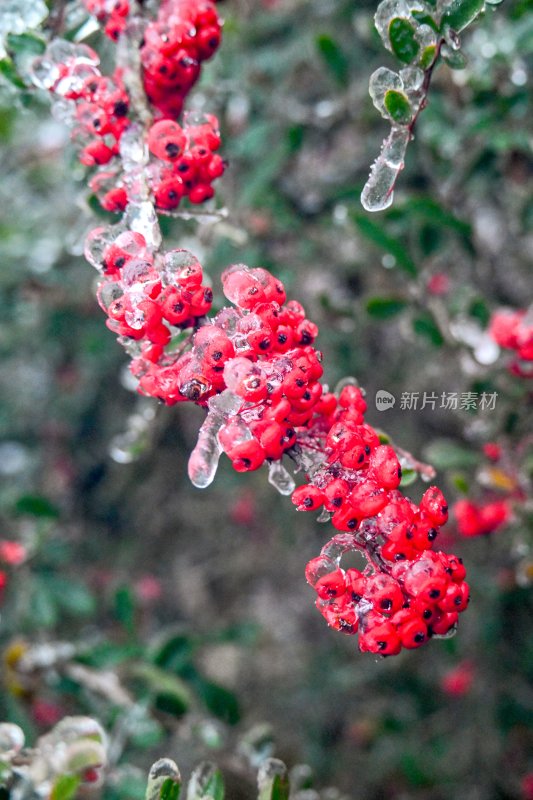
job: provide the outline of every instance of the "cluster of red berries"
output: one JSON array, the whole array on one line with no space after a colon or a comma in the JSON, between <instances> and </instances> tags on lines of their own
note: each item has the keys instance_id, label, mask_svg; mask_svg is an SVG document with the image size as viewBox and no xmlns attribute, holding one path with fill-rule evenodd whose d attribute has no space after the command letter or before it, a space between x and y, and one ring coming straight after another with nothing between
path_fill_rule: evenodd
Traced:
<instances>
[{"instance_id":1,"label":"cluster of red berries","mask_svg":"<svg viewBox=\"0 0 533 800\"><path fill-rule=\"evenodd\" d=\"M130 348L140 359L149 363L158 363L163 356L164 349L181 330L195 326L200 318L210 310L212 301L211 289L202 284L203 273L200 263L186 250L170 251L164 255L153 256L147 248L145 239L141 234L127 231L111 237L106 229L96 229L90 234L86 248L86 254L89 260L103 272L105 278L100 282L97 294L100 306L108 315L107 326L121 337L123 342L135 346Z\"/></svg>"},{"instance_id":2,"label":"cluster of red berries","mask_svg":"<svg viewBox=\"0 0 533 800\"><path fill-rule=\"evenodd\" d=\"M88 167L100 167L88 184L106 211L122 214L130 200L120 161L120 138L131 122L128 116L131 103L119 70L110 77L103 77L98 67L99 59L96 53L86 46L53 40L42 57L34 62L33 71L36 82L48 89L62 103L61 114L74 128L72 136L81 146L80 161ZM156 20L148 23L141 49L145 86L149 98L162 115L174 117L181 112L184 98L200 74L200 62L212 55L220 40L220 22L212 0L167 0L161 7ZM148 180L156 208L163 213L176 209L184 196L193 204L205 202L215 194L211 183L223 174L226 164L216 152L221 144L217 118L212 115L188 114L182 127L173 119L160 119L151 126L148 137L148 146L153 159L147 169ZM106 26L106 30L115 40L120 35L129 12L128 0L85 0L86 7Z\"/></svg>"},{"instance_id":3,"label":"cluster of red berries","mask_svg":"<svg viewBox=\"0 0 533 800\"><path fill-rule=\"evenodd\" d=\"M148 24L144 36L144 41L141 51L145 91L150 101L161 113L163 117L176 118L181 113L184 100L199 76L202 62L210 58L215 52L219 45L221 37L221 23L214 3L210 0L163 0L156 19Z\"/></svg>"},{"instance_id":4,"label":"cluster of red berries","mask_svg":"<svg viewBox=\"0 0 533 800\"><path fill-rule=\"evenodd\" d=\"M221 141L218 126L218 119L213 115L202 116L188 112L185 116L183 128L173 120L161 120L153 124L148 135L148 148L157 161L150 169L150 182L156 207L161 210L172 210L178 206L182 197L187 197L191 203L201 203L213 196L212 182L223 174L226 162L215 152L220 146Z\"/></svg>"},{"instance_id":5,"label":"cluster of red berries","mask_svg":"<svg viewBox=\"0 0 533 800\"><path fill-rule=\"evenodd\" d=\"M302 510L318 510L339 532L307 567L307 578L318 593L317 606L331 626L352 634L359 631L360 650L387 655L419 646L431 636L450 634L468 601L468 588L460 559L431 550L440 526L447 521L447 506L440 491L431 486L418 506L400 492L401 465L395 452L364 419L366 404L361 390L351 383L335 394L322 384L322 355L312 346L319 331L297 301L287 301L284 285L265 269L234 265L222 275L223 292L232 305L207 320L213 293L203 282L202 266L187 250L159 253L138 218L132 231L122 225L94 230L87 239L86 257L102 274L97 299L108 317L107 324L132 356L131 371L138 381L139 392L170 404L189 400L208 410L189 469L197 486L211 481L220 452L226 452L237 472L250 471L270 462L270 480ZM187 117L182 127L176 121L186 95L198 77L201 62L212 55L220 41L220 22L212 0L163 0L156 20L147 24L141 50L144 85L149 100L164 118L154 121L145 139L151 158L145 174L159 211L175 209L184 197L197 204L213 196L212 182L224 172L216 117ZM41 61L42 85L71 103L78 136L93 138L84 144L82 163L105 167L119 151L120 139L128 125L128 96L117 73L111 80L100 76L97 56L87 47L53 43ZM90 184L106 209L119 212L127 207L128 190L118 161L94 175ZM87 7L103 22L113 39L119 36L128 12L127 1L86 0ZM362 571L340 569L340 557L350 549L364 554L369 565ZM288 452L308 481L293 492L294 482L280 462Z\"/></svg>"},{"instance_id":6,"label":"cluster of red berries","mask_svg":"<svg viewBox=\"0 0 533 800\"><path fill-rule=\"evenodd\" d=\"M503 499L484 503L475 503L465 499L459 501L452 507L457 523L458 531L462 536L471 538L492 533L506 524L511 519L511 509L509 503Z\"/></svg>"},{"instance_id":7,"label":"cluster of red berries","mask_svg":"<svg viewBox=\"0 0 533 800\"><path fill-rule=\"evenodd\" d=\"M494 313L490 321L489 330L492 337L500 347L513 350L517 353L517 359L511 366L511 370L521 377L533 377L533 372L525 368L520 362L533 362L533 316L531 311L521 310L516 311L506 310L501 310Z\"/></svg>"},{"instance_id":8,"label":"cluster of red berries","mask_svg":"<svg viewBox=\"0 0 533 800\"><path fill-rule=\"evenodd\" d=\"M140 378L140 391L156 396L169 404L189 399L205 407L210 397L227 389L240 399L240 412L230 425L220 431L220 440L227 453L231 452L236 469L257 469L266 458L280 458L283 452L294 443L294 427L308 423L322 394L320 354L311 346L318 328L306 318L302 305L293 301L285 304L286 295L283 284L264 269L251 269L238 265L227 270L222 277L225 296L235 304L235 308L225 308L193 336L191 349L173 359L171 354L166 354L161 364L147 366L138 360L133 365Z\"/></svg>"},{"instance_id":9,"label":"cluster of red berries","mask_svg":"<svg viewBox=\"0 0 533 800\"><path fill-rule=\"evenodd\" d=\"M308 565L307 577L318 593L317 606L331 626L350 634L360 631L359 645L361 650L391 655L402 649L418 647L432 635L444 635L454 629L460 611L465 610L468 600L468 586L464 583L465 571L456 557L431 551L440 527L447 521L448 507L440 490L435 487L428 488L419 506L406 498L398 488L401 480L401 465L394 450L389 444L382 444L376 431L364 421L366 403L359 388L350 384L329 401L329 414L321 414L298 441L303 448L312 441L322 456L310 473L311 481L293 491L292 499L298 510L316 511L323 506L335 528L343 532L326 545L320 557ZM363 552L369 560L369 566L362 573L357 570L342 571L339 567L340 556L347 550ZM335 559L331 557L340 547L341 551Z\"/></svg>"},{"instance_id":10,"label":"cluster of red berries","mask_svg":"<svg viewBox=\"0 0 533 800\"><path fill-rule=\"evenodd\" d=\"M39 82L62 102L67 102L67 114L73 129L72 138L81 145L80 160L84 165L92 167L108 164L119 152L119 143L123 133L130 126L129 111L129 97L118 70L110 77L103 76L98 67L99 59L96 53L86 46L53 40L42 57L34 62L33 71ZM113 204L110 197L107 204ZM64 107L61 114L66 115Z\"/></svg>"},{"instance_id":11,"label":"cluster of red berries","mask_svg":"<svg viewBox=\"0 0 533 800\"><path fill-rule=\"evenodd\" d=\"M422 551L412 558L403 558L390 565L384 563L379 557L379 539L383 537L382 528L387 529L378 513L364 538L339 533L323 549L321 555L307 564L306 578L318 594L316 605L330 626L352 636L359 631L359 647L361 651L385 655L397 655L402 648L413 649L423 645L431 636L448 636L455 630L460 612L466 609L469 599L469 588L465 580L466 571L460 559L442 552ZM362 552L372 559L363 572L353 568L344 571L339 565L342 555L350 551ZM433 487L427 491L432 498L438 490Z\"/></svg>"},{"instance_id":12,"label":"cluster of red berries","mask_svg":"<svg viewBox=\"0 0 533 800\"><path fill-rule=\"evenodd\" d=\"M161 212L168 212L176 209L184 197L194 204L199 204L214 196L212 182L223 174L226 162L215 152L221 144L217 118L213 115L203 115L188 113L185 118L183 127L173 120L159 120L150 127L147 140L149 151L153 157L147 168L147 180L153 196L156 209ZM110 212L119 213L124 211L128 202L128 191L118 162L117 168L97 172L89 182L91 189L99 198L101 205Z\"/></svg>"},{"instance_id":13,"label":"cluster of red berries","mask_svg":"<svg viewBox=\"0 0 533 800\"><path fill-rule=\"evenodd\" d=\"M116 42L125 27L128 14L130 9L128 0L83 0L84 4L87 9L104 27L104 32Z\"/></svg>"}]
</instances>

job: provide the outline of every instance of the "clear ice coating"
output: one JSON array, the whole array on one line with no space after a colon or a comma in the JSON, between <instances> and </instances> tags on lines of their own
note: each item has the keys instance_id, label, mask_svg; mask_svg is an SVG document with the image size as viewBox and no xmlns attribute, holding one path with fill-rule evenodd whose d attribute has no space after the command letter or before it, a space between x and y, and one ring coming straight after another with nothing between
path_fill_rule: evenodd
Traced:
<instances>
[{"instance_id":1,"label":"clear ice coating","mask_svg":"<svg viewBox=\"0 0 533 800\"><path fill-rule=\"evenodd\" d=\"M294 490L296 485L294 480L288 471L280 461L272 461L269 465L268 481L281 495L290 495Z\"/></svg>"},{"instance_id":2,"label":"clear ice coating","mask_svg":"<svg viewBox=\"0 0 533 800\"><path fill-rule=\"evenodd\" d=\"M391 121L392 127L388 137L384 140L380 154L372 166L370 175L361 195L362 206L368 211L374 212L384 210L392 204L394 189L399 173L403 169L406 150L411 137L412 122L419 110L423 97L424 72L416 67L407 67L396 73L382 66L371 75L369 91L375 106L383 116ZM386 96L389 91L401 92L409 102L412 117L406 119L403 125L392 117L386 105Z\"/></svg>"},{"instance_id":3,"label":"clear ice coating","mask_svg":"<svg viewBox=\"0 0 533 800\"><path fill-rule=\"evenodd\" d=\"M146 794L146 800L160 800L164 784L168 789L168 780L179 786L181 780L180 772L177 765L171 759L163 758L153 764L149 773Z\"/></svg>"},{"instance_id":4,"label":"clear ice coating","mask_svg":"<svg viewBox=\"0 0 533 800\"><path fill-rule=\"evenodd\" d=\"M205 488L211 484L214 478L222 449L218 436L221 427L227 423L230 418L238 412L242 404L242 399L227 389L220 394L214 396L208 400L208 413L200 429L197 443L189 458L188 467L189 478L196 488Z\"/></svg>"},{"instance_id":5,"label":"clear ice coating","mask_svg":"<svg viewBox=\"0 0 533 800\"><path fill-rule=\"evenodd\" d=\"M149 155L142 127L133 123L123 134L120 141L120 153L124 174L124 179L128 192L128 204L124 220L128 227L135 232L143 235L150 250L155 251L161 246L162 238L156 212L151 199L146 177L146 169L149 159Z\"/></svg>"},{"instance_id":6,"label":"clear ice coating","mask_svg":"<svg viewBox=\"0 0 533 800\"><path fill-rule=\"evenodd\" d=\"M392 204L394 196L394 189L398 176L404 165L404 157L411 134L406 127L393 127L388 137L383 143L380 154L372 166L370 176L363 189L361 196L361 202L365 210L372 212L385 210Z\"/></svg>"},{"instance_id":7,"label":"clear ice coating","mask_svg":"<svg viewBox=\"0 0 533 800\"><path fill-rule=\"evenodd\" d=\"M398 18L407 20L416 28L416 23L412 15L412 11L420 11L424 10L424 4L420 2L405 0L384 0L378 6L374 19L376 28L382 40L384 45L388 50L392 51L389 34L389 27L392 20Z\"/></svg>"}]
</instances>

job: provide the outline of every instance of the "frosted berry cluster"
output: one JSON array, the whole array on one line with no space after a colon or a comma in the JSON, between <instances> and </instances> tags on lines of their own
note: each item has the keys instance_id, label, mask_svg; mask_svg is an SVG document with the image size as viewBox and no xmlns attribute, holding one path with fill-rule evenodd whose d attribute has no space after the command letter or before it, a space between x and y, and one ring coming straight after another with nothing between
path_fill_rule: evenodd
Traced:
<instances>
[{"instance_id":1,"label":"frosted berry cluster","mask_svg":"<svg viewBox=\"0 0 533 800\"><path fill-rule=\"evenodd\" d=\"M247 445L236 451L234 460L239 471L258 468L267 456L280 458L289 442L281 442L291 426L305 424L312 416L314 406L322 394L320 357L311 344L317 332L316 326L307 320L303 308L296 302L285 303L284 285L264 269L249 269L240 265L229 269L222 276L224 294L235 303L235 308L225 308L193 335L190 349L184 353L167 353L160 363L148 365L138 358L131 366L140 379L140 390L169 404L188 399L206 407L211 397L227 389L238 399L242 428L239 435L224 428L220 433L228 451L232 451L246 441ZM259 431L265 425L258 425L267 407L272 429ZM286 430L276 426L280 422L286 423ZM279 442L275 442L274 429L279 436Z\"/></svg>"},{"instance_id":2,"label":"frosted berry cluster","mask_svg":"<svg viewBox=\"0 0 533 800\"><path fill-rule=\"evenodd\" d=\"M107 326L120 337L123 342L130 345L130 352L137 354L137 362L150 364L161 363L166 345L185 328L192 328L211 308L212 290L202 283L203 275L202 268L194 256L185 250L176 250L154 256L148 249L143 235L128 230L117 233L112 229L100 228L92 231L86 243L86 257L104 274L97 291L98 303L108 316Z\"/></svg>"},{"instance_id":3,"label":"frosted berry cluster","mask_svg":"<svg viewBox=\"0 0 533 800\"><path fill-rule=\"evenodd\" d=\"M108 315L108 325L130 350L132 371L138 380L140 392L170 404L192 401L208 410L188 466L192 483L203 488L213 480L220 454L225 452L238 472L254 471L268 462L271 481L302 511L322 511L321 517L340 532L307 567L307 579L318 593L317 606L330 625L349 634L360 633L359 649L385 655L420 646L431 636L450 634L470 597L464 568L457 558L432 550L440 528L448 519L446 500L438 488L429 487L418 506L400 492L401 465L393 446L382 442L377 432L364 419L366 404L362 391L352 383L333 394L322 383L321 353L313 346L318 330L297 301L287 301L284 285L265 269L235 265L222 273L223 292L233 305L206 319L212 301L211 290L202 284L203 271L195 257L183 249L151 256L141 234L100 228L89 237L86 256L104 274L98 292L99 303ZM340 569L340 558L348 549L362 553L368 562L363 571ZM307 482L298 488L281 462L286 453L307 476Z\"/></svg>"},{"instance_id":4,"label":"frosted berry cluster","mask_svg":"<svg viewBox=\"0 0 533 800\"><path fill-rule=\"evenodd\" d=\"M151 126L147 139L149 151L152 157L146 169L145 179L154 199L154 204L159 213L174 211L184 197L194 204L202 203L214 196L212 182L223 174L226 165L221 156L215 153L221 143L217 118L213 115L203 115L186 112L183 127L173 120L160 120ZM120 159L116 159L110 169L98 171L89 182L90 188L98 197L103 207L113 213L124 212L130 199L126 178L123 173Z\"/></svg>"},{"instance_id":5,"label":"frosted berry cluster","mask_svg":"<svg viewBox=\"0 0 533 800\"><path fill-rule=\"evenodd\" d=\"M143 21L145 28L139 54L142 64L144 87L158 117L150 126L147 141L151 159L146 169L145 179L157 210L162 213L174 211L185 197L193 204L203 203L214 196L213 182L223 174L226 165L217 151L221 143L217 118L213 115L186 114L182 126L174 118L181 113L185 97L199 76L201 62L213 54L220 40L221 24L212 0L168 0L161 5L156 21ZM117 68L111 77L103 76L99 68L99 57L91 48L55 38L33 65L33 81L53 94L56 114L73 128L72 138L80 147L80 160L85 166L97 168L88 185L106 211L121 214L132 200L121 157L121 137L132 124L130 111L131 99L124 83L122 70ZM85 0L86 7L104 26L111 38L118 40L126 27L129 11L128 0Z\"/></svg>"},{"instance_id":6,"label":"frosted berry cluster","mask_svg":"<svg viewBox=\"0 0 533 800\"><path fill-rule=\"evenodd\" d=\"M330 626L359 637L360 650L387 655L422 645L429 637L450 635L467 604L469 593L461 560L432 549L440 528L447 520L447 502L435 486L427 490L418 506L401 492L402 463L409 463L365 419L366 404L362 390L350 378L335 392L322 382L322 354L313 346L319 330L296 300L287 300L284 284L266 270L237 264L222 273L222 289L230 305L209 318L213 297L197 258L185 249L163 250L155 211L173 211L184 197L197 204L213 196L212 182L224 172L216 117L185 114L182 125L174 118L182 112L183 100L198 77L201 62L214 53L220 40L220 22L212 0L165 0L154 21L138 15L128 28L128 3L86 0L86 5L101 21L110 37L130 44L121 31L143 31L138 59L106 79L98 70L98 56L87 47L54 41L35 66L36 81L58 97L57 113L72 124L83 147L81 161L97 168L89 184L107 210L126 213L120 224L90 232L84 254L100 274L97 296L108 325L128 351L139 392L169 405L192 401L207 411L189 462L189 476L196 487L206 487L213 480L221 453L225 453L238 473L268 465L269 481L301 511L320 511L319 521L330 522L338 533L308 565L306 578L316 591L318 608ZM343 570L339 562L347 551L359 552L366 561L364 568ZM306 480L299 488L284 463ZM141 97L143 88L155 112L155 120Z\"/></svg>"},{"instance_id":7,"label":"frosted berry cluster","mask_svg":"<svg viewBox=\"0 0 533 800\"><path fill-rule=\"evenodd\" d=\"M148 98L152 104L165 118L176 118L181 114L184 99L198 79L202 62L210 58L218 48L221 38L221 23L214 3L209 0L164 0L158 12L157 18L147 25L141 50L144 86Z\"/></svg>"},{"instance_id":8,"label":"frosted berry cluster","mask_svg":"<svg viewBox=\"0 0 533 800\"><path fill-rule=\"evenodd\" d=\"M464 579L466 572L461 560L454 556L428 550L419 552L417 557L402 559L386 569L378 563L361 571L351 568L344 571L339 565L342 555L351 551L368 552L368 544L363 544L361 539L338 534L322 549L322 554L307 565L306 577L317 593L316 605L330 626L352 636L359 631L359 647L361 651L385 655L397 655L402 648L413 649L421 646L432 636L446 636L455 630L459 613L466 609L469 599L469 588ZM382 536L382 525L378 514L370 534L372 543Z\"/></svg>"},{"instance_id":9,"label":"frosted berry cluster","mask_svg":"<svg viewBox=\"0 0 533 800\"><path fill-rule=\"evenodd\" d=\"M402 647L411 648L420 646L432 635L445 635L454 630L460 612L466 608L469 595L464 569L455 557L431 551L441 527L448 519L448 507L440 490L433 486L427 490L418 506L403 495L399 488L402 471L397 455L390 445L381 443L376 431L364 422L365 400L356 386L346 386L340 393L336 409L325 419L317 420L312 429L315 443L322 455L311 475L311 480L294 491L292 498L299 510L315 511L323 506L335 528L341 531L307 567L307 579L317 592L317 606L331 627L353 634L360 630L359 645L361 650L389 655L398 653ZM345 573L339 566L341 556L348 550L362 552L369 562L363 572L351 569Z\"/></svg>"},{"instance_id":10,"label":"frosted berry cluster","mask_svg":"<svg viewBox=\"0 0 533 800\"><path fill-rule=\"evenodd\" d=\"M130 8L128 0L83 0L84 4L87 9L104 27L105 34L116 42L125 27Z\"/></svg>"},{"instance_id":11,"label":"frosted berry cluster","mask_svg":"<svg viewBox=\"0 0 533 800\"><path fill-rule=\"evenodd\" d=\"M218 126L218 119L213 115L201 115L189 112L185 114L183 127L173 120L161 120L153 124L148 135L148 147L154 158L149 168L149 182L157 209L163 211L173 210L178 206L182 198L187 197L192 204L201 203L214 196L212 182L223 174L226 162L215 152L220 146L221 141Z\"/></svg>"},{"instance_id":12,"label":"frosted berry cluster","mask_svg":"<svg viewBox=\"0 0 533 800\"><path fill-rule=\"evenodd\" d=\"M33 62L33 80L56 96L56 114L73 127L72 137L81 147L80 160L87 166L105 165L118 154L120 138L129 125L129 98L118 69L111 77L104 77L99 69L99 56L86 45L74 44L61 40L52 40L44 54Z\"/></svg>"},{"instance_id":13,"label":"frosted berry cluster","mask_svg":"<svg viewBox=\"0 0 533 800\"><path fill-rule=\"evenodd\" d=\"M521 310L514 311L510 310L501 310L494 313L490 322L489 331L492 337L500 347L515 351L517 358L511 365L511 371L522 377L533 377L533 370L530 363L526 365L520 362L533 362L533 317L531 311Z\"/></svg>"}]
</instances>

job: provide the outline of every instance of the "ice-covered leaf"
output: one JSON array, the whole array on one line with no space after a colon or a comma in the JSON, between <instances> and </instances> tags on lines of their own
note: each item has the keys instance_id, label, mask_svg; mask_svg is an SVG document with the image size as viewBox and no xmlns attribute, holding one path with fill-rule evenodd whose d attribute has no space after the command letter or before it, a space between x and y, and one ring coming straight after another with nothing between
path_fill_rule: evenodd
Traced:
<instances>
[{"instance_id":1,"label":"ice-covered leaf","mask_svg":"<svg viewBox=\"0 0 533 800\"><path fill-rule=\"evenodd\" d=\"M405 63L410 63L414 61L418 54L420 47L415 34L415 27L408 21L398 17L390 21L389 28L389 37L392 51L399 59Z\"/></svg>"},{"instance_id":2,"label":"ice-covered leaf","mask_svg":"<svg viewBox=\"0 0 533 800\"><path fill-rule=\"evenodd\" d=\"M190 779L187 792L187 800L224 800L224 786L222 776L216 766L210 762L202 762L193 772Z\"/></svg>"},{"instance_id":3,"label":"ice-covered leaf","mask_svg":"<svg viewBox=\"0 0 533 800\"><path fill-rule=\"evenodd\" d=\"M407 96L402 92L392 89L385 92L384 105L388 113L393 120L400 124L408 124L412 117L412 110Z\"/></svg>"},{"instance_id":4,"label":"ice-covered leaf","mask_svg":"<svg viewBox=\"0 0 533 800\"><path fill-rule=\"evenodd\" d=\"M288 800L289 796L289 781L286 767L284 763L278 759L270 758L265 761L261 766L258 773L258 800Z\"/></svg>"},{"instance_id":5,"label":"ice-covered leaf","mask_svg":"<svg viewBox=\"0 0 533 800\"><path fill-rule=\"evenodd\" d=\"M443 32L447 26L457 33L461 32L465 28L485 9L485 0L453 0L446 9L442 17L441 24L441 29Z\"/></svg>"},{"instance_id":6,"label":"ice-covered leaf","mask_svg":"<svg viewBox=\"0 0 533 800\"><path fill-rule=\"evenodd\" d=\"M145 800L178 800L181 788L181 778L179 770L175 762L167 758L162 758L153 764L149 773L147 786Z\"/></svg>"},{"instance_id":7,"label":"ice-covered leaf","mask_svg":"<svg viewBox=\"0 0 533 800\"><path fill-rule=\"evenodd\" d=\"M466 56L459 50L455 50L444 44L441 51L442 57L446 64L452 69L461 70L465 68L467 64Z\"/></svg>"},{"instance_id":8,"label":"ice-covered leaf","mask_svg":"<svg viewBox=\"0 0 533 800\"><path fill-rule=\"evenodd\" d=\"M432 64L435 59L436 51L437 49L435 44L430 44L424 48L420 54L419 60L418 62L421 69L425 70L429 68Z\"/></svg>"},{"instance_id":9,"label":"ice-covered leaf","mask_svg":"<svg viewBox=\"0 0 533 800\"><path fill-rule=\"evenodd\" d=\"M81 783L79 776L73 775L65 775L59 777L54 784L50 796L50 800L73 800L76 796L80 781Z\"/></svg>"}]
</instances>

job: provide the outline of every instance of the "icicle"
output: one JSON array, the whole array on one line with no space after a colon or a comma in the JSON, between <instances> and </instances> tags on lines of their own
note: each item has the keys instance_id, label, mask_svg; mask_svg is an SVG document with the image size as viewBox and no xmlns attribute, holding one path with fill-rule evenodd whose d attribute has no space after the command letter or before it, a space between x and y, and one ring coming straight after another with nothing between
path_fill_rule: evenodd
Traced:
<instances>
[{"instance_id":1,"label":"icicle","mask_svg":"<svg viewBox=\"0 0 533 800\"><path fill-rule=\"evenodd\" d=\"M218 432L231 416L237 413L243 401L227 389L223 392L211 398L208 403L209 409L206 419L200 429L197 443L189 458L188 471L191 482L198 488L205 488L213 481L222 449L218 437Z\"/></svg>"},{"instance_id":2,"label":"icicle","mask_svg":"<svg viewBox=\"0 0 533 800\"><path fill-rule=\"evenodd\" d=\"M278 492L283 495L291 495L295 488L295 481L287 470L280 461L274 461L270 463L269 468L268 482L275 487Z\"/></svg>"},{"instance_id":3,"label":"icicle","mask_svg":"<svg viewBox=\"0 0 533 800\"><path fill-rule=\"evenodd\" d=\"M393 127L388 137L383 143L381 152L372 167L370 176L362 191L361 202L365 210L372 212L384 210L392 205L394 194L394 189L399 173L403 169L406 149L411 136L410 131L406 128Z\"/></svg>"}]
</instances>

